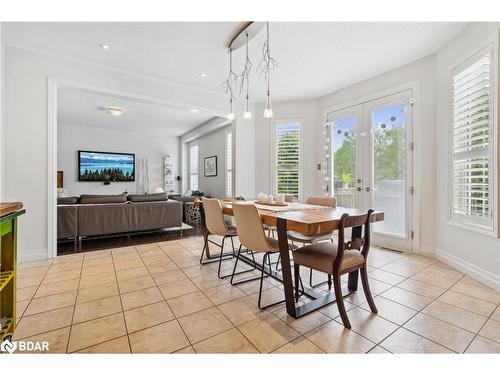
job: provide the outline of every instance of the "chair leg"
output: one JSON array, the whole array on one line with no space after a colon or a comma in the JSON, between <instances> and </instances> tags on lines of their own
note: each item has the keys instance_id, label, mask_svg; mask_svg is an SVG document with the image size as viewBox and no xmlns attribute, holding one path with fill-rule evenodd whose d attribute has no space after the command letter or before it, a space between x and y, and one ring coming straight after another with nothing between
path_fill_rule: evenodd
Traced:
<instances>
[{"instance_id":1,"label":"chair leg","mask_svg":"<svg viewBox=\"0 0 500 375\"><path fill-rule=\"evenodd\" d=\"M219 259L218 270L218 276L221 280L223 277L221 277L221 266L223 258L223 254L224 246L226 238L227 237L223 237L221 245L220 255ZM233 254L234 252L234 247L233 249Z\"/></svg>"},{"instance_id":2,"label":"chair leg","mask_svg":"<svg viewBox=\"0 0 500 375\"><path fill-rule=\"evenodd\" d=\"M332 282L332 278L330 274L328 274L328 278L327 282L328 286L328 289L331 290Z\"/></svg>"},{"instance_id":3,"label":"chair leg","mask_svg":"<svg viewBox=\"0 0 500 375\"><path fill-rule=\"evenodd\" d=\"M204 236L204 243L202 252L200 258L200 264L203 264L203 259L206 249L206 248L208 245L208 231Z\"/></svg>"},{"instance_id":4,"label":"chair leg","mask_svg":"<svg viewBox=\"0 0 500 375\"><path fill-rule=\"evenodd\" d=\"M254 265L252 269L236 272L236 270L239 259L241 253L242 245L240 244L236 258L235 264L232 272L230 281L231 285L237 285L242 283L259 279L259 277L258 277L242 280L235 282L233 280L235 275L237 275L245 273L254 271L257 267L253 253L254 252L251 252L253 260L254 260Z\"/></svg>"},{"instance_id":5,"label":"chair leg","mask_svg":"<svg viewBox=\"0 0 500 375\"><path fill-rule=\"evenodd\" d=\"M298 264L294 264L294 274L295 292L295 299L297 303L299 299L299 288L300 270L300 265Z\"/></svg>"},{"instance_id":6,"label":"chair leg","mask_svg":"<svg viewBox=\"0 0 500 375\"><path fill-rule=\"evenodd\" d=\"M373 299L369 286L368 277L367 272L366 265L360 269L362 283L365 296L372 312L374 313L378 313L378 311Z\"/></svg>"},{"instance_id":7,"label":"chair leg","mask_svg":"<svg viewBox=\"0 0 500 375\"><path fill-rule=\"evenodd\" d=\"M259 309L263 310L265 309L279 304L285 302L285 299L263 306L262 306L261 302L262 294L263 282L265 271L266 263L266 259L267 257L267 262L269 266L269 277L271 274L272 270L272 266L270 258L270 253L268 252L264 254L263 260L262 271L260 279L260 285L259 292L258 305Z\"/></svg>"},{"instance_id":8,"label":"chair leg","mask_svg":"<svg viewBox=\"0 0 500 375\"><path fill-rule=\"evenodd\" d=\"M342 292L340 275L334 275L333 281L336 300L336 301L338 308L344 327L350 329L351 327L345 308Z\"/></svg>"}]
</instances>

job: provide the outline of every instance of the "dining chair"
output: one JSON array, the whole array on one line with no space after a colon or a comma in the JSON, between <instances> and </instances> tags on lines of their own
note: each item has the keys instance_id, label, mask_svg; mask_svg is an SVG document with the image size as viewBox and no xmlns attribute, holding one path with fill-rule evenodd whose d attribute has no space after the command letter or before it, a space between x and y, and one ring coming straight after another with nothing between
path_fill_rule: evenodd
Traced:
<instances>
[{"instance_id":1,"label":"dining chair","mask_svg":"<svg viewBox=\"0 0 500 375\"><path fill-rule=\"evenodd\" d=\"M238 250L231 280L231 285L237 285L242 283L256 280L260 278L259 294L258 299L258 308L264 309L278 304L284 302L284 300L269 304L265 306L261 305L263 281L265 274L266 266L270 267L266 277L271 275L272 271L272 264L270 258L270 254L279 253L279 245L278 240L265 235L263 224L256 206L251 203L233 203L233 211L239 238L241 244ZM242 250L242 245L249 251L257 253L264 253L260 277L249 278L244 280L234 281L237 266ZM294 245L288 244L290 250L298 247Z\"/></svg>"},{"instance_id":2,"label":"dining chair","mask_svg":"<svg viewBox=\"0 0 500 375\"><path fill-rule=\"evenodd\" d=\"M328 286L331 290L332 277L337 306L343 323L346 328L351 328L344 304L341 286L341 275L354 271L359 270L361 277L363 289L366 299L371 310L374 314L378 312L370 291L367 273L367 258L370 247L370 221L373 210L369 209L367 213L359 215L353 215L343 214L340 220L338 230L338 242L321 242L305 246L293 252L295 285L298 286L299 278L300 266L304 266L328 274ZM346 242L345 239L345 228L363 227L363 236L355 237ZM295 297L297 301L299 297L299 290L296 286L295 293Z\"/></svg>"},{"instance_id":3,"label":"dining chair","mask_svg":"<svg viewBox=\"0 0 500 375\"><path fill-rule=\"evenodd\" d=\"M287 234L288 239L293 243L297 242L302 244L302 245L314 243L327 240L333 241L332 236L333 232L324 233L319 235L305 235L299 232L292 231L288 231ZM336 198L332 197L307 197L306 204L322 206L333 208L337 207L336 206ZM309 283L313 289L325 283L323 282L313 285L313 272L311 268L309 275Z\"/></svg>"},{"instance_id":4,"label":"dining chair","mask_svg":"<svg viewBox=\"0 0 500 375\"><path fill-rule=\"evenodd\" d=\"M263 224L265 232L266 230L267 232L268 237L270 237L274 238L277 230L276 226L272 226L265 224ZM294 195L292 194L285 194L285 202L288 203L293 203L295 199Z\"/></svg>"},{"instance_id":5,"label":"dining chair","mask_svg":"<svg viewBox=\"0 0 500 375\"><path fill-rule=\"evenodd\" d=\"M218 262L218 277L221 279L232 275L230 274L223 276L221 274L221 265L223 260L227 260L232 258L236 255L233 238L237 236L237 232L235 226L228 226L225 221L221 204L219 200L214 198L203 198L203 205L205 216L206 234L205 232L203 250L200 259L200 264L205 264ZM204 256L208 249L209 243L213 244L221 248L219 256L210 257L209 260L203 260ZM224 246L227 238L231 240L232 252L224 252ZM219 244L209 239L210 235L222 236L222 242Z\"/></svg>"}]
</instances>

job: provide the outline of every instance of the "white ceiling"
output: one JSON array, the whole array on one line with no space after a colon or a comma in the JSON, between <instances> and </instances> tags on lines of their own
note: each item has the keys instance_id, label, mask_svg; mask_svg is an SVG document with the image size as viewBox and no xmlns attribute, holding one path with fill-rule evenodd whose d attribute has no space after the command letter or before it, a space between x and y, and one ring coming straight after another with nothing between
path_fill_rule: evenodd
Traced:
<instances>
[{"instance_id":1,"label":"white ceiling","mask_svg":"<svg viewBox=\"0 0 500 375\"><path fill-rule=\"evenodd\" d=\"M272 75L272 95L274 101L318 97L432 54L465 27L465 23L438 22L372 23L272 22L271 27L271 52L278 61L280 67ZM225 78L228 65L228 58L225 47L241 23L229 22L97 23L4 23L3 37L7 43L24 46L170 80L223 93L221 83ZM254 68L258 66L265 32L261 32L250 44L250 53ZM254 69L252 78L251 96L260 102L264 96L266 87ZM235 52L235 71L242 71L243 49ZM112 49L105 51L97 46L101 43L108 43ZM200 72L207 73L206 78L199 77Z\"/></svg>"},{"instance_id":2,"label":"white ceiling","mask_svg":"<svg viewBox=\"0 0 500 375\"><path fill-rule=\"evenodd\" d=\"M193 113L186 109L173 108L154 103L143 102L133 99L73 88L61 88L58 92L58 124L94 127L118 130L139 130L145 132L160 132L176 136L180 136L214 117L201 113ZM126 109L126 115L121 117L115 117L107 114L99 108L108 106L119 107Z\"/></svg>"}]
</instances>

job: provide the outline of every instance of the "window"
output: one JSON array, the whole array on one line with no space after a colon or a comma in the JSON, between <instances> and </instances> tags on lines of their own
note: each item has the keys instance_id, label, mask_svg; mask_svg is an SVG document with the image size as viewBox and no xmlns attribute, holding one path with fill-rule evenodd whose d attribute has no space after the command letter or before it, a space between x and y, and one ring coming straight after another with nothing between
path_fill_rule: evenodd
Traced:
<instances>
[{"instance_id":1,"label":"window","mask_svg":"<svg viewBox=\"0 0 500 375\"><path fill-rule=\"evenodd\" d=\"M228 197L232 197L232 142L232 133L230 129L231 128L229 128L226 134L226 196Z\"/></svg>"},{"instance_id":2,"label":"window","mask_svg":"<svg viewBox=\"0 0 500 375\"><path fill-rule=\"evenodd\" d=\"M494 101L493 50L491 46L478 53L453 70L452 75L452 174L451 178L452 190L451 219L457 223L490 231L494 231L493 209L495 200L493 187L494 177L494 125Z\"/></svg>"},{"instance_id":3,"label":"window","mask_svg":"<svg viewBox=\"0 0 500 375\"><path fill-rule=\"evenodd\" d=\"M300 121L283 121L275 123L274 140L274 160L273 169L274 193L293 194L294 198L300 199L300 181L301 177L300 168Z\"/></svg>"},{"instance_id":4,"label":"window","mask_svg":"<svg viewBox=\"0 0 500 375\"><path fill-rule=\"evenodd\" d=\"M189 184L189 189L192 190L198 190L198 172L199 168L198 157L198 144L196 143L194 144L190 144L189 151L189 177L190 175Z\"/></svg>"}]
</instances>

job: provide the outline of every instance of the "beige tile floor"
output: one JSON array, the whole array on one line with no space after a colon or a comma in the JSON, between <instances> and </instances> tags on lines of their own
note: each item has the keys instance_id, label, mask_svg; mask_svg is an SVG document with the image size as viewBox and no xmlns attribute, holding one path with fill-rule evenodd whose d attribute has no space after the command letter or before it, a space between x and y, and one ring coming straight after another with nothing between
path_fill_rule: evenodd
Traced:
<instances>
[{"instance_id":1,"label":"beige tile floor","mask_svg":"<svg viewBox=\"0 0 500 375\"><path fill-rule=\"evenodd\" d=\"M18 325L13 339L49 341L51 352L124 353L409 353L500 353L500 294L456 270L431 258L403 254L374 248L369 255L369 277L379 314L371 314L361 290L345 299L353 330L343 329L335 303L297 320L287 315L283 303L264 312L257 308L258 281L234 286L216 276L217 264L199 266L198 259L202 245L202 237L195 237L172 241L62 256L52 260L20 264L18 281ZM283 299L283 292L280 283L272 279L265 279L264 303ZM232 261L225 261L223 267L224 274L232 270ZM320 281L323 275L315 274L315 279ZM308 273L304 272L303 279L308 281Z\"/></svg>"}]
</instances>

